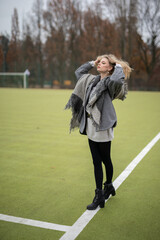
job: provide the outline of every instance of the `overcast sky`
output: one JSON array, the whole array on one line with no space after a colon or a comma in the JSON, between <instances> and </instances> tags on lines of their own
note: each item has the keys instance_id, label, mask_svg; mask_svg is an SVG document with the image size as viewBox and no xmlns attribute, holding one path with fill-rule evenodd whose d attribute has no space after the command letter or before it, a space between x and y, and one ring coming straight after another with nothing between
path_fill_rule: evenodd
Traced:
<instances>
[{"instance_id":1,"label":"overcast sky","mask_svg":"<svg viewBox=\"0 0 160 240\"><path fill-rule=\"evenodd\" d=\"M11 17L13 14L14 7L15 9L16 7L18 11L19 23L19 27L21 31L22 29L22 24L24 16L26 16L27 12L28 14L31 9L32 11L33 2L34 4L35 0L25 0L27 1L19 0L0 0L0 34L4 34L7 32L10 36L11 34ZM45 7L47 0L43 0L44 4Z\"/></svg>"},{"instance_id":2,"label":"overcast sky","mask_svg":"<svg viewBox=\"0 0 160 240\"><path fill-rule=\"evenodd\" d=\"M15 7L18 11L19 24L20 32L22 32L22 29L23 19L28 16L27 15L31 10L32 12L33 3L34 5L35 0L25 0L27 1L21 0L0 0L0 35L3 34L7 33L8 34L11 36L11 18L13 14L14 9ZM49 1L47 0L43 0L44 8L45 9L46 7L46 3ZM81 0L85 2L87 2L86 1L91 3L94 0Z\"/></svg>"}]
</instances>

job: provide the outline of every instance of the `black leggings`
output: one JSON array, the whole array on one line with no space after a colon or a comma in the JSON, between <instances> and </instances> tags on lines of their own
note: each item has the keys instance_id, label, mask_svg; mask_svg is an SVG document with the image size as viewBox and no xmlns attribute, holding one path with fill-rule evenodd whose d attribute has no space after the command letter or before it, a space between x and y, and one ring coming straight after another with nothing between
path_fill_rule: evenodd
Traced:
<instances>
[{"instance_id":1,"label":"black leggings","mask_svg":"<svg viewBox=\"0 0 160 240\"><path fill-rule=\"evenodd\" d=\"M93 160L94 167L94 171L96 186L96 188L101 189L102 189L103 180L103 176L102 161L105 166L106 175L107 183L111 183L112 182L113 172L113 167L110 155L111 147L111 141L107 142L95 142L89 139L89 144Z\"/></svg>"}]
</instances>

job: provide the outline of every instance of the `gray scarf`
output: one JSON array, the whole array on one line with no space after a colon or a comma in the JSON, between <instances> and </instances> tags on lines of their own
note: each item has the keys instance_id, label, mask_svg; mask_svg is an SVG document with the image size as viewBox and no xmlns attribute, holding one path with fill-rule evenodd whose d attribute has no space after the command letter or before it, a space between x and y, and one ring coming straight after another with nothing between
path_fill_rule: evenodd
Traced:
<instances>
[{"instance_id":1,"label":"gray scarf","mask_svg":"<svg viewBox=\"0 0 160 240\"><path fill-rule=\"evenodd\" d=\"M100 82L100 77L99 75L97 76L89 74L84 74L78 81L68 102L65 107L65 109L71 109L72 113L72 117L70 123L70 131L77 127L79 127L83 112L87 102L87 108L89 108L90 114L92 121L95 126L99 126L100 124L103 105L105 94L107 90L107 82L109 81L109 77L104 78ZM119 99L124 100L127 91L125 83L121 88L122 89L117 89L116 93L114 93L114 98L118 98ZM94 86L95 88L94 92L90 98L86 99L88 89L90 91Z\"/></svg>"}]
</instances>

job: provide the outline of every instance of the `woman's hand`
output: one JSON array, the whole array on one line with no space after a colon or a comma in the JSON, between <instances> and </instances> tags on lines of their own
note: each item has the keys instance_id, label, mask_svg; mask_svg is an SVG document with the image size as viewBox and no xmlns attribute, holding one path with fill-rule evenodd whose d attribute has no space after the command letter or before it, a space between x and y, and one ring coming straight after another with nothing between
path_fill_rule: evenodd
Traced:
<instances>
[{"instance_id":1,"label":"woman's hand","mask_svg":"<svg viewBox=\"0 0 160 240\"><path fill-rule=\"evenodd\" d=\"M100 61L100 60L99 56L94 62L95 66L97 66Z\"/></svg>"},{"instance_id":2,"label":"woman's hand","mask_svg":"<svg viewBox=\"0 0 160 240\"><path fill-rule=\"evenodd\" d=\"M94 66L95 68L95 61L93 60L94 61L89 61L89 62L93 68Z\"/></svg>"},{"instance_id":3,"label":"woman's hand","mask_svg":"<svg viewBox=\"0 0 160 240\"><path fill-rule=\"evenodd\" d=\"M99 62L99 60L93 60L89 62L92 66L93 67L97 66Z\"/></svg>"},{"instance_id":4,"label":"woman's hand","mask_svg":"<svg viewBox=\"0 0 160 240\"><path fill-rule=\"evenodd\" d=\"M115 67L121 67L122 68L121 64L117 63L116 63Z\"/></svg>"}]
</instances>

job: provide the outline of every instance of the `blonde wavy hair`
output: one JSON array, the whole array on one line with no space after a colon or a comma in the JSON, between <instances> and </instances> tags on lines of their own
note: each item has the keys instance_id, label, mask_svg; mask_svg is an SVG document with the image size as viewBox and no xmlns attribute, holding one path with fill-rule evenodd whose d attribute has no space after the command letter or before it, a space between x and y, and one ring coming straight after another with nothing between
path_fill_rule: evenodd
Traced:
<instances>
[{"instance_id":1,"label":"blonde wavy hair","mask_svg":"<svg viewBox=\"0 0 160 240\"><path fill-rule=\"evenodd\" d=\"M129 63L121 59L118 59L115 55L111 54L107 54L99 56L98 56L95 62L96 66L98 65L99 61L101 61L102 58L107 58L109 62L110 65L114 67L113 68L110 72L112 74L114 70L114 68L116 64L116 63L121 65L123 69L125 75L125 79L129 79L131 73L133 69L129 66Z\"/></svg>"}]
</instances>

